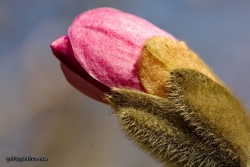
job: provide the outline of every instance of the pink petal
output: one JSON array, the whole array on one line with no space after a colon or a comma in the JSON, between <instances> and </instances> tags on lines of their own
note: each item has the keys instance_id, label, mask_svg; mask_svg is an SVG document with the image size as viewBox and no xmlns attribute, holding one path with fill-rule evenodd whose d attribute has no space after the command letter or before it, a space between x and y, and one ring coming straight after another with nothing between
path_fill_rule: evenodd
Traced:
<instances>
[{"instance_id":1,"label":"pink petal","mask_svg":"<svg viewBox=\"0 0 250 167\"><path fill-rule=\"evenodd\" d=\"M82 66L92 77L106 85L113 87L126 87L143 90L142 86L139 80L137 72L137 65L145 40L151 37L159 35L174 38L173 36L155 26L143 19L133 15L109 8L99 8L82 13L75 19L69 30L69 36L75 56Z\"/></svg>"},{"instance_id":2,"label":"pink petal","mask_svg":"<svg viewBox=\"0 0 250 167\"><path fill-rule=\"evenodd\" d=\"M103 84L99 82L90 76L75 58L68 36L63 36L51 43L51 46L53 53L62 63L61 62L62 69L66 77L70 84L72 84L72 85L83 93L99 101L103 101L101 97L105 94L104 93L110 92L110 88Z\"/></svg>"},{"instance_id":3,"label":"pink petal","mask_svg":"<svg viewBox=\"0 0 250 167\"><path fill-rule=\"evenodd\" d=\"M65 65L62 63L61 62L61 67L64 74L67 80L71 85L84 94L90 97L95 100L102 102L104 102L103 97L105 92L104 92L97 87L93 85L72 71Z\"/></svg>"}]
</instances>

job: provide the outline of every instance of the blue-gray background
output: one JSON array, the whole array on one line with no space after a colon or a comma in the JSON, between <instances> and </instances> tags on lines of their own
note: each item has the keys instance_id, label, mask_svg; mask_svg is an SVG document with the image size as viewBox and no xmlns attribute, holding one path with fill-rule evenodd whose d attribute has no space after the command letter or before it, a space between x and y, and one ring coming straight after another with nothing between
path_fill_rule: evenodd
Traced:
<instances>
[{"instance_id":1,"label":"blue-gray background","mask_svg":"<svg viewBox=\"0 0 250 167\"><path fill-rule=\"evenodd\" d=\"M90 99L73 88L67 83L60 69L58 60L51 53L49 44L61 35L67 34L67 30L75 16L86 10L99 7L113 7L137 15L146 19L180 39L186 41L192 49L198 53L201 57L235 93L244 103L248 108L250 100L250 73L250 0L244 0L178 0L159 0L155 1L149 0L88 0L14 0L0 0L0 137L0 166L26 167L33 166L41 167L46 166L52 167L57 166L66 167L70 166L83 167L124 167L133 166L156 167L162 166L140 150L130 141L126 139L120 130L116 118L110 115L111 111L107 106ZM5 162L5 157L18 156L49 157L49 162L9 162Z\"/></svg>"}]
</instances>

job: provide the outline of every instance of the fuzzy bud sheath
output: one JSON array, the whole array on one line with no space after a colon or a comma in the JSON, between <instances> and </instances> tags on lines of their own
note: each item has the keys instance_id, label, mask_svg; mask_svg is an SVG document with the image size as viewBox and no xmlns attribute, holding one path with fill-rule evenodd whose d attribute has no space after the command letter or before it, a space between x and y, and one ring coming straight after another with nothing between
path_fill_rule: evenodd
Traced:
<instances>
[{"instance_id":1,"label":"fuzzy bud sheath","mask_svg":"<svg viewBox=\"0 0 250 167\"><path fill-rule=\"evenodd\" d=\"M100 8L81 13L69 28L69 36L62 36L51 44L52 51L61 62L62 69L69 83L86 95L96 100L107 103L112 107L128 137L161 162L179 167L250 167L250 118L240 101L231 93L204 62L183 42L176 39L170 34L160 29L143 19L133 15L109 8ZM109 93L103 101L103 93Z\"/></svg>"}]
</instances>

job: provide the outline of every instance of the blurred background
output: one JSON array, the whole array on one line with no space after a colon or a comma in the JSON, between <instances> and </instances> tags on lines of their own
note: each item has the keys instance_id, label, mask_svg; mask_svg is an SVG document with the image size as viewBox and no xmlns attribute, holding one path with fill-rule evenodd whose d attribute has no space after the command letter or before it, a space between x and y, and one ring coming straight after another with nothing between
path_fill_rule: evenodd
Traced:
<instances>
[{"instance_id":1,"label":"blurred background","mask_svg":"<svg viewBox=\"0 0 250 167\"><path fill-rule=\"evenodd\" d=\"M59 62L52 54L49 46L51 42L60 36L67 34L67 30L75 17L82 12L96 7L111 7L140 16L172 34L179 39L186 41L192 49L198 53L201 57L235 93L244 103L248 108L250 101L250 73L250 1L246 0L178 0L160 0L156 1L148 0L59 0L43 0L39 1L29 0L0 0L0 162L1 166L16 167L42 167L46 166L51 167L57 166L64 167L72 166L79 167L127 167L131 166L158 167L162 166L143 152L132 142L126 139L116 120L108 107L87 97L76 90L67 83L60 69ZM5 159L12 156L48 157L49 162L13 162L7 163Z\"/></svg>"}]
</instances>

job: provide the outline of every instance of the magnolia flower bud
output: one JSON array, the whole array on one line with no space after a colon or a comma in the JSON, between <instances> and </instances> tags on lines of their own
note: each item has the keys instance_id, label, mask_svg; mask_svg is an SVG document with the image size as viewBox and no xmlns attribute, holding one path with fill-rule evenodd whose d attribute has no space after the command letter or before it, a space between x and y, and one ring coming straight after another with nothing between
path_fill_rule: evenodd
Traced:
<instances>
[{"instance_id":1,"label":"magnolia flower bud","mask_svg":"<svg viewBox=\"0 0 250 167\"><path fill-rule=\"evenodd\" d=\"M136 89L142 91L144 90L140 82L137 65L144 45L147 39L156 36L166 36L164 37L175 38L168 33L162 30L145 20L136 16L113 9L109 8L100 8L85 12L76 17L68 32L70 36L66 37L61 37L52 43L51 47L55 55L63 64L63 70L66 77L71 84L83 93L95 98L101 95L102 92L107 92L107 87L126 87ZM83 83L89 83L93 85L93 89L85 89ZM79 73L87 73L92 77L92 81L89 82L90 77L85 78L86 75L82 75ZM97 88L96 82L93 84L94 80L101 83L102 87ZM86 80L80 84L79 83L81 79ZM94 95L93 90L98 94ZM76 75L79 75L76 80Z\"/></svg>"},{"instance_id":2,"label":"magnolia flower bud","mask_svg":"<svg viewBox=\"0 0 250 167\"><path fill-rule=\"evenodd\" d=\"M114 9L106 8L101 8L84 12L77 17L69 29L69 36L62 36L51 44L52 51L61 62L62 69L68 81L76 88L91 98L102 101L104 93L113 92L106 96L106 102L114 108L123 128L127 132L131 139L135 140L140 146L162 162L170 163L178 167L191 166L231 166L248 167L250 163L250 121L249 116L241 103L231 92L216 76L208 66L183 42L176 39L171 35L143 19Z\"/></svg>"}]
</instances>

